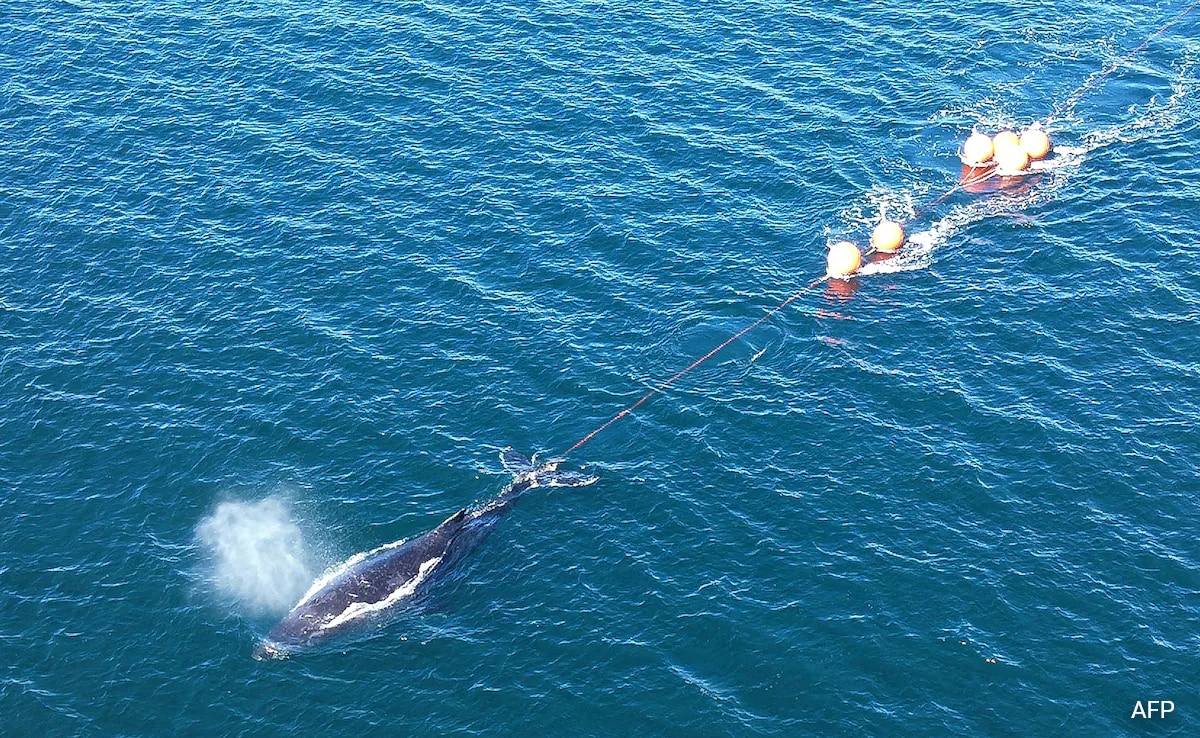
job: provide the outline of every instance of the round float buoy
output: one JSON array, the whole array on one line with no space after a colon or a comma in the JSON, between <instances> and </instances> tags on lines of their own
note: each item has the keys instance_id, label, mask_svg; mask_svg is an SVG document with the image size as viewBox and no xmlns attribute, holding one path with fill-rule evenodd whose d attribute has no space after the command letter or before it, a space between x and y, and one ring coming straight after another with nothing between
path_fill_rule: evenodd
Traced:
<instances>
[{"instance_id":1,"label":"round float buoy","mask_svg":"<svg viewBox=\"0 0 1200 738\"><path fill-rule=\"evenodd\" d=\"M1030 162L1030 158L1027 152L1019 146L1014 146L1010 147L1006 146L997 150L995 156L998 167L1003 172L1018 172L1023 171L1029 167Z\"/></svg>"},{"instance_id":2,"label":"round float buoy","mask_svg":"<svg viewBox=\"0 0 1200 738\"><path fill-rule=\"evenodd\" d=\"M877 251L884 253L894 253L899 250L905 239L905 233L903 227L895 221L884 219L874 228L871 239L871 246Z\"/></svg>"},{"instance_id":3,"label":"round float buoy","mask_svg":"<svg viewBox=\"0 0 1200 738\"><path fill-rule=\"evenodd\" d=\"M992 142L994 150L994 155L998 157L1001 150L1008 148L1019 148L1020 145L1018 136L1011 131L1005 130L999 132L993 137Z\"/></svg>"},{"instance_id":4,"label":"round float buoy","mask_svg":"<svg viewBox=\"0 0 1200 738\"><path fill-rule=\"evenodd\" d=\"M1041 159L1049 153L1051 147L1051 143L1047 134L1036 123L1024 131L1019 138L1019 145L1028 155L1031 159L1036 160Z\"/></svg>"},{"instance_id":5,"label":"round float buoy","mask_svg":"<svg viewBox=\"0 0 1200 738\"><path fill-rule=\"evenodd\" d=\"M856 245L847 241L841 241L830 245L827 257L828 277L844 279L858 270L862 262L862 254Z\"/></svg>"},{"instance_id":6,"label":"round float buoy","mask_svg":"<svg viewBox=\"0 0 1200 738\"><path fill-rule=\"evenodd\" d=\"M982 164L992 159L994 152L994 147L991 138L984 134L977 132L973 132L964 143L962 158L965 164Z\"/></svg>"}]
</instances>

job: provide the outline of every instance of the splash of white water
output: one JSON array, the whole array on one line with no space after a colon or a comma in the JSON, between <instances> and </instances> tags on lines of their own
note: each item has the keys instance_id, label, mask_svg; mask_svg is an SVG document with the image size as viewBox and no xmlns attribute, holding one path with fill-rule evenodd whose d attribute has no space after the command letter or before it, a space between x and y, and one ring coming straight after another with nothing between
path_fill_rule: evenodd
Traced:
<instances>
[{"instance_id":1,"label":"splash of white water","mask_svg":"<svg viewBox=\"0 0 1200 738\"><path fill-rule=\"evenodd\" d=\"M1170 130L1193 118L1200 81L1196 74L1200 61L1195 50L1189 49L1175 71L1171 95L1164 100L1153 98L1144 105L1129 108L1130 120L1121 124L1075 135L1080 146L1055 146L1056 156L1037 167L1047 177L1028 190L995 194L951 207L945 215L923 228L917 227L910 233L907 244L897 257L865 265L858 273L862 276L923 269L931 265L936 251L969 226L986 218L1020 215L1023 211L1052 199L1090 154L1110 145L1134 143L1166 130ZM914 192L890 192L883 190L869 192L864 199L850 205L840 217L844 230L870 228L882 212L907 221L913 214ZM982 129L1019 128L1018 121L1001 110L970 112ZM1054 125L1051 130L1057 137L1071 138L1070 132ZM962 117L970 111L947 111L944 117Z\"/></svg>"},{"instance_id":2,"label":"splash of white water","mask_svg":"<svg viewBox=\"0 0 1200 738\"><path fill-rule=\"evenodd\" d=\"M947 214L924 229L915 231L909 235L907 244L896 257L866 265L859 273L864 276L927 268L933 261L933 252L967 227L986 218L1004 216L1018 216L1027 209L1049 201L1064 183L1064 176L1070 170L1079 166L1086 152L1082 148L1059 146L1054 159L1041 162L1038 171L1050 174L1049 179L1019 193L1007 192L991 195L965 204L953 206Z\"/></svg>"}]
</instances>

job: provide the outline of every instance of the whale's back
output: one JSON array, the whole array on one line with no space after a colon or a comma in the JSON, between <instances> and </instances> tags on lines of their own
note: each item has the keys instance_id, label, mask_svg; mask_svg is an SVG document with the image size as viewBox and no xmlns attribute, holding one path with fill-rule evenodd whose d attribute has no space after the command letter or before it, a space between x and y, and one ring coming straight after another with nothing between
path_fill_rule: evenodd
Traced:
<instances>
[{"instance_id":1,"label":"whale's back","mask_svg":"<svg viewBox=\"0 0 1200 738\"><path fill-rule=\"evenodd\" d=\"M395 542L351 558L311 590L268 634L268 640L281 646L307 645L334 634L351 623L408 599L439 565L448 560L456 537L471 520L464 508L431 531L414 539Z\"/></svg>"}]
</instances>

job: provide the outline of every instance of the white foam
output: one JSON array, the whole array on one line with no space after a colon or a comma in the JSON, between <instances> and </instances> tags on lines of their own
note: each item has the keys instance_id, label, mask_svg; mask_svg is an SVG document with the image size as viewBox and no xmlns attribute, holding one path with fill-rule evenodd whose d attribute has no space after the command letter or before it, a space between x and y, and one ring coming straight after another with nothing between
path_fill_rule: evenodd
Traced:
<instances>
[{"instance_id":1,"label":"white foam","mask_svg":"<svg viewBox=\"0 0 1200 738\"><path fill-rule=\"evenodd\" d=\"M876 187L865 193L865 197L850 203L842 211L837 219L838 226L825 226L824 235L828 242L846 239L854 240L852 234L862 230L870 231L883 217L906 222L915 217L919 193L889 190L881 187Z\"/></svg>"},{"instance_id":2,"label":"white foam","mask_svg":"<svg viewBox=\"0 0 1200 738\"><path fill-rule=\"evenodd\" d=\"M1014 216L1035 205L1048 201L1062 185L1068 172L1082 164L1089 149L1085 147L1055 145L1054 156L1035 162L1030 171L1010 173L997 172L998 176L1044 175L1048 178L1024 192L1000 191L950 208L946 215L931 224L928 228L910 233L903 249L895 257L870 263L859 270L858 275L886 274L924 269L932 264L934 252L970 225L990 217Z\"/></svg>"},{"instance_id":3,"label":"white foam","mask_svg":"<svg viewBox=\"0 0 1200 738\"><path fill-rule=\"evenodd\" d=\"M1053 178L1048 182L1043 182L1023 193L1001 192L950 208L949 212L924 230L916 231L909 235L906 245L895 257L867 264L858 273L863 276L875 274L885 274L924 269L932 264L935 252L968 226L987 218L1005 216L1015 216L1032 206L1049 200L1061 184L1059 178Z\"/></svg>"},{"instance_id":4,"label":"white foam","mask_svg":"<svg viewBox=\"0 0 1200 738\"><path fill-rule=\"evenodd\" d=\"M998 169L997 174L1001 176L1030 176L1079 166L1088 150L1086 147L1078 147L1058 145L1054 147L1052 155L1044 159L1031 161L1027 170L1023 171L1010 172Z\"/></svg>"},{"instance_id":5,"label":"white foam","mask_svg":"<svg viewBox=\"0 0 1200 738\"><path fill-rule=\"evenodd\" d=\"M1193 74L1197 65L1195 59L1188 57L1179 67L1177 77L1172 84L1172 93L1164 102L1155 98L1142 107L1134 106L1128 110L1135 116L1131 122L1090 132L1084 138L1084 143L1089 151L1117 143L1136 143L1164 130L1170 130L1195 117L1194 101L1200 88L1200 80Z\"/></svg>"}]
</instances>

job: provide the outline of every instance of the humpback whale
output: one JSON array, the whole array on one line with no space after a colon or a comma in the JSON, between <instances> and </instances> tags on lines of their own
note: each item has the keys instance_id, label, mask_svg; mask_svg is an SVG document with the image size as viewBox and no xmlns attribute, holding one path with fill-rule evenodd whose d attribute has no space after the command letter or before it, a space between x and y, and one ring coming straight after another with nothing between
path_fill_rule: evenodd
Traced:
<instances>
[{"instance_id":1,"label":"humpback whale","mask_svg":"<svg viewBox=\"0 0 1200 738\"><path fill-rule=\"evenodd\" d=\"M501 464L513 477L511 483L495 498L477 507L461 509L432 530L414 538L390 543L352 557L315 582L300 600L255 648L254 657L259 660L285 657L294 650L319 643L352 627L371 615L409 603L439 575L452 569L454 564L485 538L495 524L527 489L544 486L580 487L594 483L598 477L572 471L560 471L558 460L539 464L510 448L500 452Z\"/></svg>"}]
</instances>

